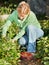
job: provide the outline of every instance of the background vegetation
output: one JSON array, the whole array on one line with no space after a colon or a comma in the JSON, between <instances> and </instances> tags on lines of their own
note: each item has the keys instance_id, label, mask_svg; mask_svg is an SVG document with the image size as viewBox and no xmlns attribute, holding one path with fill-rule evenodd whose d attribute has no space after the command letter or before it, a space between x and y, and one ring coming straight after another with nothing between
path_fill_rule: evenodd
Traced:
<instances>
[{"instance_id":1,"label":"background vegetation","mask_svg":"<svg viewBox=\"0 0 49 65\"><path fill-rule=\"evenodd\" d=\"M13 43L11 42L11 38L12 38L19 32L19 28L14 24L16 23L13 23L7 32L7 34L6 38L3 39L1 36L2 32L2 25L7 21L4 21L0 20L0 65L16 65L17 64L18 65L18 63L20 60L19 61L20 55L20 51L21 53L20 46L18 43L18 42ZM43 16L39 16L38 19L41 19L39 21L41 25L44 32L44 36L41 38L37 40L37 52L36 57L41 59L42 61L41 62L45 65L49 65L49 20L47 20L46 21L45 16L41 15ZM9 1L5 0L7 1L3 0L4 1L1 0L0 9L0 14L9 14L14 10L15 10L17 6L20 1L20 0L19 1L15 1L15 2L12 0L7 0ZM11 1L12 1L12 2L11 3ZM43 20L42 21L42 19L43 19Z\"/></svg>"}]
</instances>

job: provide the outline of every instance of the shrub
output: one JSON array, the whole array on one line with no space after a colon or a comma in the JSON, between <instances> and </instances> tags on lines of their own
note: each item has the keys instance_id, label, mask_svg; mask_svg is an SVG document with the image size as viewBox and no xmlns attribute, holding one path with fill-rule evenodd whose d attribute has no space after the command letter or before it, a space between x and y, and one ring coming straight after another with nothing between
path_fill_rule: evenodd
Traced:
<instances>
[{"instance_id":1,"label":"shrub","mask_svg":"<svg viewBox=\"0 0 49 65\"><path fill-rule=\"evenodd\" d=\"M0 7L0 15L3 14L1 15L5 14L9 14L14 10L16 9L17 5L18 4L14 4L10 3L12 4L8 4L8 6L4 6Z\"/></svg>"},{"instance_id":2,"label":"shrub","mask_svg":"<svg viewBox=\"0 0 49 65\"><path fill-rule=\"evenodd\" d=\"M18 62L19 62L19 58L20 58L20 49L19 48L21 47L20 46L17 42L14 43L11 42L11 38L13 38L18 31L19 29L17 30L17 27L14 25L15 23L13 23L9 29L5 38L3 38L0 36L0 65L17 65ZM0 24L1 27L4 22L0 21L1 24ZM1 30L2 31L2 28L0 28L0 34L2 34ZM2 23L1 22L2 22ZM16 30L17 30L17 31Z\"/></svg>"},{"instance_id":3,"label":"shrub","mask_svg":"<svg viewBox=\"0 0 49 65\"><path fill-rule=\"evenodd\" d=\"M35 57L40 58L42 59L42 63L45 65L49 65L49 31L48 33L49 29L49 20L43 20L45 21L40 21L41 24L45 34L44 33L44 37L40 38L37 42L37 56Z\"/></svg>"},{"instance_id":4,"label":"shrub","mask_svg":"<svg viewBox=\"0 0 49 65\"><path fill-rule=\"evenodd\" d=\"M44 37L40 39L37 43L37 48L38 54L37 52L37 57L42 59L42 63L44 63L46 65L48 62L49 64L49 38L48 37Z\"/></svg>"},{"instance_id":5,"label":"shrub","mask_svg":"<svg viewBox=\"0 0 49 65\"><path fill-rule=\"evenodd\" d=\"M11 38L12 38L20 31L19 27L17 27L15 23L13 23L8 30L7 34L5 39L4 39L0 36L0 65L2 64L3 65L7 65L7 64L11 65L16 65L18 63L20 55L21 50L19 50L20 46L18 43L19 42L13 43L11 42ZM42 60L41 62L45 65L49 65L49 20L40 20L41 25L43 30L44 30L44 37L43 37L39 39L38 38L37 45L37 53L36 57L39 58L43 59ZM1 21L0 21L0 26L3 27L1 26L5 23ZM1 30L2 32L2 28L0 28L0 35L2 33ZM5 64L5 63L6 63L6 64Z\"/></svg>"}]
</instances>

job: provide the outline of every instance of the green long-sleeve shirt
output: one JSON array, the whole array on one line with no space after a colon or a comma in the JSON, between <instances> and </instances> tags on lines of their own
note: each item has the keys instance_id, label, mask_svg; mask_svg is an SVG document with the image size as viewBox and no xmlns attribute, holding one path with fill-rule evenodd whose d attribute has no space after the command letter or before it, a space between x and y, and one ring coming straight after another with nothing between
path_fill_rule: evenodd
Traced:
<instances>
[{"instance_id":1,"label":"green long-sleeve shirt","mask_svg":"<svg viewBox=\"0 0 49 65\"><path fill-rule=\"evenodd\" d=\"M35 15L32 11L29 12L31 13L22 20L19 20L18 17L18 13L15 9L15 12L14 10L12 14L10 14L10 15L7 19L7 21L4 26L3 28L2 35L6 36L6 33L9 27L13 21L17 24L16 25L20 27L21 29L21 30L14 38L14 40L17 40L25 34L25 29L28 25L32 25L37 27L40 28L41 28L40 24L37 19Z\"/></svg>"}]
</instances>

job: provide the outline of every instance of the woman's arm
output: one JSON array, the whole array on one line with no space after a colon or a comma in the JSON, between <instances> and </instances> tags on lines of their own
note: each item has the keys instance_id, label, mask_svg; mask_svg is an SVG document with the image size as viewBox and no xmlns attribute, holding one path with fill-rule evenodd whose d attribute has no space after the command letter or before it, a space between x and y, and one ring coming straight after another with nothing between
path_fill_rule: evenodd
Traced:
<instances>
[{"instance_id":1,"label":"woman's arm","mask_svg":"<svg viewBox=\"0 0 49 65\"><path fill-rule=\"evenodd\" d=\"M29 23L26 23L21 30L12 40L12 42L16 41L20 38L25 34L25 30L28 24Z\"/></svg>"},{"instance_id":2,"label":"woman's arm","mask_svg":"<svg viewBox=\"0 0 49 65\"><path fill-rule=\"evenodd\" d=\"M2 37L5 37L6 35L6 33L8 29L11 24L11 21L9 19L3 26L2 33Z\"/></svg>"},{"instance_id":3,"label":"woman's arm","mask_svg":"<svg viewBox=\"0 0 49 65\"><path fill-rule=\"evenodd\" d=\"M13 13L9 15L8 19L7 17L7 22L3 25L2 36L5 37L6 35L6 33L9 27L15 19L17 20L17 15L17 11L13 11ZM15 18L15 17L16 17L16 18Z\"/></svg>"},{"instance_id":4,"label":"woman's arm","mask_svg":"<svg viewBox=\"0 0 49 65\"><path fill-rule=\"evenodd\" d=\"M18 40L20 38L25 34L25 30L23 28L12 40L13 42Z\"/></svg>"}]
</instances>

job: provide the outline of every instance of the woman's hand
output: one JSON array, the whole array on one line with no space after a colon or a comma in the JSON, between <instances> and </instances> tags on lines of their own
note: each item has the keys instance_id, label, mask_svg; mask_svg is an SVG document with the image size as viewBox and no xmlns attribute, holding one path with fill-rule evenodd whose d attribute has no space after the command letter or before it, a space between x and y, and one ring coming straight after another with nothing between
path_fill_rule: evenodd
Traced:
<instances>
[{"instance_id":1,"label":"woman's hand","mask_svg":"<svg viewBox=\"0 0 49 65\"><path fill-rule=\"evenodd\" d=\"M2 34L2 38L7 38L5 37L7 36Z\"/></svg>"},{"instance_id":2,"label":"woman's hand","mask_svg":"<svg viewBox=\"0 0 49 65\"><path fill-rule=\"evenodd\" d=\"M16 42L16 40L15 39L11 39L12 43Z\"/></svg>"}]
</instances>

